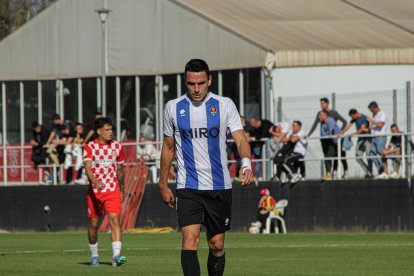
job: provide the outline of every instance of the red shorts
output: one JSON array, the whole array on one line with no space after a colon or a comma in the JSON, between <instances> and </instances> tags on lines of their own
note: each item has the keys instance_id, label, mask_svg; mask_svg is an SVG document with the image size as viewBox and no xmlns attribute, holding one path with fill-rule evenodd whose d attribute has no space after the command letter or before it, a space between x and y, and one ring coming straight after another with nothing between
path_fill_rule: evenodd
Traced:
<instances>
[{"instance_id":1,"label":"red shorts","mask_svg":"<svg viewBox=\"0 0 414 276\"><path fill-rule=\"evenodd\" d=\"M94 218L98 217L106 212L107 214L112 213L121 214L121 195L118 189L113 192L98 193L98 197L91 189L88 191L86 196L88 212L88 218Z\"/></svg>"}]
</instances>

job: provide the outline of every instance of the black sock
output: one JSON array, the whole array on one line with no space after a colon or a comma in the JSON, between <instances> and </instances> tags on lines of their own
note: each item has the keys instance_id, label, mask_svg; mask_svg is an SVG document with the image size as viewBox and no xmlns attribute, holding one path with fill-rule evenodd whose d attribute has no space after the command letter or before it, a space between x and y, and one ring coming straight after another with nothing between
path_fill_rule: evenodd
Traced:
<instances>
[{"instance_id":1,"label":"black sock","mask_svg":"<svg viewBox=\"0 0 414 276\"><path fill-rule=\"evenodd\" d=\"M200 274L200 267L198 258L196 250L181 250L181 263L184 276L199 276Z\"/></svg>"},{"instance_id":2,"label":"black sock","mask_svg":"<svg viewBox=\"0 0 414 276\"><path fill-rule=\"evenodd\" d=\"M214 256L210 251L208 258L208 263L207 268L208 266L208 272L209 276L222 276L224 272L225 264L225 254L221 255L223 256L218 257Z\"/></svg>"}]
</instances>

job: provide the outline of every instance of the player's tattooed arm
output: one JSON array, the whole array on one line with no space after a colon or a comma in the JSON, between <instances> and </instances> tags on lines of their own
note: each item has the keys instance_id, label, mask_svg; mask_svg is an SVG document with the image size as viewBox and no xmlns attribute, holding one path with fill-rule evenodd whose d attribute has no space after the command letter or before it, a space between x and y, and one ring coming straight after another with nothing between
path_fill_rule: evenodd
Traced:
<instances>
[{"instance_id":1,"label":"player's tattooed arm","mask_svg":"<svg viewBox=\"0 0 414 276\"><path fill-rule=\"evenodd\" d=\"M123 194L124 190L124 164L117 164L117 177L120 189L120 190Z\"/></svg>"},{"instance_id":2,"label":"player's tattooed arm","mask_svg":"<svg viewBox=\"0 0 414 276\"><path fill-rule=\"evenodd\" d=\"M84 162L85 172L89 180L95 188L101 190L106 187L105 186L100 180L96 179L92 171L92 161L88 160L85 160Z\"/></svg>"}]
</instances>

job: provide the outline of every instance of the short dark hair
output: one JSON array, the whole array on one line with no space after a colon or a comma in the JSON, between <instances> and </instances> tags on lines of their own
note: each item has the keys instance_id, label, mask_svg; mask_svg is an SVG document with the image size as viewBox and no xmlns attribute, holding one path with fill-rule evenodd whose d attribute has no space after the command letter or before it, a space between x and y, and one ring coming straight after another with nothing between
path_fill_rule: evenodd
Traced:
<instances>
[{"instance_id":1,"label":"short dark hair","mask_svg":"<svg viewBox=\"0 0 414 276\"><path fill-rule=\"evenodd\" d=\"M52 117L52 120L60 120L61 119L60 115L56 113L56 115L55 113Z\"/></svg>"},{"instance_id":2,"label":"short dark hair","mask_svg":"<svg viewBox=\"0 0 414 276\"><path fill-rule=\"evenodd\" d=\"M206 72L206 73L209 78L210 74L209 67L207 63L204 60L200 59L191 59L185 66L185 73L184 71L185 77L187 72Z\"/></svg>"},{"instance_id":3,"label":"short dark hair","mask_svg":"<svg viewBox=\"0 0 414 276\"><path fill-rule=\"evenodd\" d=\"M356 114L358 111L355 109L351 109L350 108L349 113L350 116Z\"/></svg>"},{"instance_id":4,"label":"short dark hair","mask_svg":"<svg viewBox=\"0 0 414 276\"><path fill-rule=\"evenodd\" d=\"M329 104L329 99L325 97L324 97L319 100Z\"/></svg>"},{"instance_id":5,"label":"short dark hair","mask_svg":"<svg viewBox=\"0 0 414 276\"><path fill-rule=\"evenodd\" d=\"M106 117L103 117L96 119L94 123L95 125L95 130L102 128L104 125L108 125L113 126L111 119L110 119Z\"/></svg>"},{"instance_id":6,"label":"short dark hair","mask_svg":"<svg viewBox=\"0 0 414 276\"><path fill-rule=\"evenodd\" d=\"M79 125L83 127L84 127L84 124L80 122L77 122L75 125L75 127Z\"/></svg>"},{"instance_id":7,"label":"short dark hair","mask_svg":"<svg viewBox=\"0 0 414 276\"><path fill-rule=\"evenodd\" d=\"M394 123L390 126L390 130L391 129L395 127L399 128L397 127L399 126L395 123Z\"/></svg>"},{"instance_id":8,"label":"short dark hair","mask_svg":"<svg viewBox=\"0 0 414 276\"><path fill-rule=\"evenodd\" d=\"M37 121L34 121L32 124L32 128L37 128L35 127L41 126Z\"/></svg>"},{"instance_id":9,"label":"short dark hair","mask_svg":"<svg viewBox=\"0 0 414 276\"><path fill-rule=\"evenodd\" d=\"M296 120L292 122L295 123L299 125L301 128L302 126L302 125L301 121Z\"/></svg>"},{"instance_id":10,"label":"short dark hair","mask_svg":"<svg viewBox=\"0 0 414 276\"><path fill-rule=\"evenodd\" d=\"M368 107L369 109L378 107L378 106L377 102L373 101L369 103Z\"/></svg>"}]
</instances>

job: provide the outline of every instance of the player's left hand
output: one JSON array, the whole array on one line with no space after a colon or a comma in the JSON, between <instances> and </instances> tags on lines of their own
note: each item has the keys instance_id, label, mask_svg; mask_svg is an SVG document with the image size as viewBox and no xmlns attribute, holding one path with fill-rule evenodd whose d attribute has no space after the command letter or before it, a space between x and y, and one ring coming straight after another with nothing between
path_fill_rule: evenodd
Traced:
<instances>
[{"instance_id":1,"label":"player's left hand","mask_svg":"<svg viewBox=\"0 0 414 276\"><path fill-rule=\"evenodd\" d=\"M239 172L239 175L241 175L242 185L244 186L249 184L252 183L253 179L254 176L252 171L248 169L244 169L244 173L243 171L243 167Z\"/></svg>"}]
</instances>

